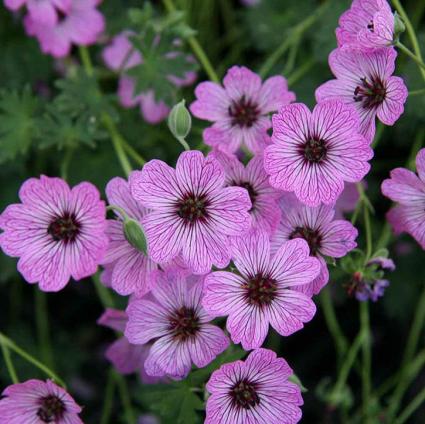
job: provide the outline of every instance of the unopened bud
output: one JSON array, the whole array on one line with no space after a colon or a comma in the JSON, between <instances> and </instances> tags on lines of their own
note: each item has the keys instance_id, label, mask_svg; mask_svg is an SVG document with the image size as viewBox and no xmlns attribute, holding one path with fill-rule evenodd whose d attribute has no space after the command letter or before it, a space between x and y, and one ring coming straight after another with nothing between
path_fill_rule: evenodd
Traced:
<instances>
[{"instance_id":1,"label":"unopened bud","mask_svg":"<svg viewBox=\"0 0 425 424\"><path fill-rule=\"evenodd\" d=\"M182 101L175 105L174 105L169 114L168 119L168 125L170 130L175 137L179 140L184 139L189 133L191 129L192 122L190 113L185 105L185 100Z\"/></svg>"},{"instance_id":2,"label":"unopened bud","mask_svg":"<svg viewBox=\"0 0 425 424\"><path fill-rule=\"evenodd\" d=\"M131 218L126 218L123 223L124 233L127 240L133 247L147 255L147 243L145 235L143 230L139 222Z\"/></svg>"},{"instance_id":3,"label":"unopened bud","mask_svg":"<svg viewBox=\"0 0 425 424\"><path fill-rule=\"evenodd\" d=\"M404 32L406 28L404 23L402 19L398 13L396 12L394 12L394 37L397 41L398 39L400 34Z\"/></svg>"}]
</instances>

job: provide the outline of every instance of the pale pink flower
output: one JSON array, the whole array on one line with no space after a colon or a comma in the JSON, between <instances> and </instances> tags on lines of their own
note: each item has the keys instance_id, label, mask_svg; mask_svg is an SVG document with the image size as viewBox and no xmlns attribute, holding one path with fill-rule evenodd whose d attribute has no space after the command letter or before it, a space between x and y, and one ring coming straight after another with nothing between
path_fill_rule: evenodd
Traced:
<instances>
[{"instance_id":1,"label":"pale pink flower","mask_svg":"<svg viewBox=\"0 0 425 424\"><path fill-rule=\"evenodd\" d=\"M277 111L281 106L286 105L295 100L295 96L293 92L288 91L286 79L281 76L274 76L263 82L259 76L245 67L232 66L228 71L223 80L223 86L213 82L202 82L196 87L195 94L197 98L190 106L191 113L198 118L214 122L212 126L206 129L203 135L205 143L228 153L233 153L243 146L254 153L261 152L270 140L268 131L271 127L270 113Z\"/></svg>"},{"instance_id":2,"label":"pale pink flower","mask_svg":"<svg viewBox=\"0 0 425 424\"><path fill-rule=\"evenodd\" d=\"M270 324L281 335L287 336L301 329L304 323L311 320L316 310L314 303L308 296L294 289L295 287L311 283L318 275L320 270L320 263L316 258L310 257L307 241L299 239L287 241L271 257L269 237L266 232L252 232L247 236L234 239L232 249L234 263L239 273L223 271L212 272L206 276L204 284L204 295L202 303L207 312L214 316L228 316L227 328L234 343L241 343L243 348L247 350L260 347L266 338Z\"/></svg>"},{"instance_id":3,"label":"pale pink flower","mask_svg":"<svg viewBox=\"0 0 425 424\"><path fill-rule=\"evenodd\" d=\"M105 213L105 206L96 187L85 181L71 189L63 179L41 176L40 179L32 178L24 182L18 194L22 203L9 205L0 216L0 228L4 231L0 236L0 246L7 255L20 258L18 264L18 270L28 283L38 283L42 291L59 291L66 285L71 277L78 280L94 274L106 250L108 241L105 231L106 224Z\"/></svg>"},{"instance_id":4,"label":"pale pink flower","mask_svg":"<svg viewBox=\"0 0 425 424\"><path fill-rule=\"evenodd\" d=\"M294 192L299 200L309 206L317 206L322 203L333 205L343 190L345 182L359 182L371 168L367 161L374 155L367 141L359 132L359 118L353 107L345 104L339 100L331 100L317 104L312 113L304 104L298 103L284 106L279 113L273 116L273 128L272 145L266 148L264 156L264 164L266 172L270 175L270 184L277 189Z\"/></svg>"}]
</instances>

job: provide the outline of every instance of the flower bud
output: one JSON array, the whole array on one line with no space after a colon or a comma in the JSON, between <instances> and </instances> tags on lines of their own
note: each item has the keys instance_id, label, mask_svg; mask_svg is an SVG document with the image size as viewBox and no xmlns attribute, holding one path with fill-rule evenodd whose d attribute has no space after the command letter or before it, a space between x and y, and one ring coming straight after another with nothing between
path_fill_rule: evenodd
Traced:
<instances>
[{"instance_id":1,"label":"flower bud","mask_svg":"<svg viewBox=\"0 0 425 424\"><path fill-rule=\"evenodd\" d=\"M147 243L145 235L143 230L139 222L131 218L126 218L123 223L124 233L127 240L133 247L147 255Z\"/></svg>"},{"instance_id":2,"label":"flower bud","mask_svg":"<svg viewBox=\"0 0 425 424\"><path fill-rule=\"evenodd\" d=\"M176 105L174 105L169 114L168 119L168 125L170 130L175 137L179 140L184 139L189 133L191 129L192 122L190 113L185 105L185 101L184 99Z\"/></svg>"},{"instance_id":3,"label":"flower bud","mask_svg":"<svg viewBox=\"0 0 425 424\"><path fill-rule=\"evenodd\" d=\"M398 13L396 12L394 12L394 37L396 40L398 39L400 34L404 32L406 28L404 23L402 19Z\"/></svg>"}]
</instances>

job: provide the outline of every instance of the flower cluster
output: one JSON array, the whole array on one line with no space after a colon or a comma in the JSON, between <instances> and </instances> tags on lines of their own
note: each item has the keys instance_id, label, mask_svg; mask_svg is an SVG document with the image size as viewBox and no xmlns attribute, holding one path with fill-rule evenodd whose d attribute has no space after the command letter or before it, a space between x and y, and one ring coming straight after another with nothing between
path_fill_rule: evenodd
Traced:
<instances>
[{"instance_id":1,"label":"flower cluster","mask_svg":"<svg viewBox=\"0 0 425 424\"><path fill-rule=\"evenodd\" d=\"M283 337L298 331L315 316L316 307L313 299L329 281L328 263L345 256L356 247L357 230L342 214L353 209L358 199L357 190L370 169L376 118L390 126L401 116L408 92L402 79L393 75L397 53L393 47L394 19L386 0L354 0L351 9L342 15L337 32L338 48L329 55L329 65L336 78L317 87L314 110L296 101L283 76L273 76L262 82L260 76L243 66L231 66L221 84L208 81L198 84L190 110L195 117L214 123L203 131L204 143L212 149L207 155L194 149L181 153L174 167L156 158L130 174L128 180L116 176L106 185L107 208L97 188L85 181L72 188L62 179L44 176L27 180L19 190L20 203L9 205L0 216L0 246L8 256L19 257L17 268L27 282L38 283L41 291L61 291L71 278L79 280L96 274L99 265L103 267L101 281L121 296L130 296L126 311L108 309L97 322L123 334L107 349L106 356L121 374L139 373L144 383L185 379L193 367L205 367L234 343L251 352L246 360L226 364L214 372L207 384L206 423L295 423L300 421L302 400L299 387L287 379L293 373L284 359L263 347L271 327ZM85 45L94 41L103 28L103 20L96 8L99 0L6 0L6 5L14 10L25 4L29 12L24 21L28 33L38 38L44 51L56 56L67 55L72 43ZM30 381L7 388L0 403L0 422L20 423L19 408L24 408L27 422L79 422L80 409L68 394L51 382ZM395 169L381 187L384 195L399 203L387 216L397 231L407 231L425 248L425 148L417 156L418 175L404 169ZM135 80L125 72L144 63L141 53L133 48L130 30L117 35L102 53L108 67L120 73L119 96L123 107L139 106L146 121L156 124L167 116L170 106L156 98L152 89L138 93ZM364 274L355 274L352 283L357 299L376 301L388 284L381 270L395 268L391 260L368 256ZM190 71L183 78L167 77L176 87L191 84L197 76ZM227 333L214 319L225 316ZM136 234L132 236L126 226L129 219Z\"/></svg>"},{"instance_id":2,"label":"flower cluster","mask_svg":"<svg viewBox=\"0 0 425 424\"><path fill-rule=\"evenodd\" d=\"M12 10L17 10L23 6L27 6L28 12L24 19L24 24L27 34L36 37L40 44L42 51L55 57L66 57L70 52L72 44L81 45L85 46L95 43L100 35L104 30L105 24L103 16L96 8L103 0L5 0L5 6Z\"/></svg>"}]
</instances>

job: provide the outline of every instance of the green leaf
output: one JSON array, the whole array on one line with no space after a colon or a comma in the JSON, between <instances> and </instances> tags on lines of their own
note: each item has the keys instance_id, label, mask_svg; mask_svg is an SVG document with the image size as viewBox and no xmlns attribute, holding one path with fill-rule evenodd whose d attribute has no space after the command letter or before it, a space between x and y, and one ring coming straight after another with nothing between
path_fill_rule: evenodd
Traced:
<instances>
[{"instance_id":1,"label":"green leaf","mask_svg":"<svg viewBox=\"0 0 425 424\"><path fill-rule=\"evenodd\" d=\"M30 89L27 87L20 92L16 91L3 91L0 95L0 163L13 159L19 154L25 154L28 150L37 132L36 118L39 111L40 101L32 94Z\"/></svg>"}]
</instances>

